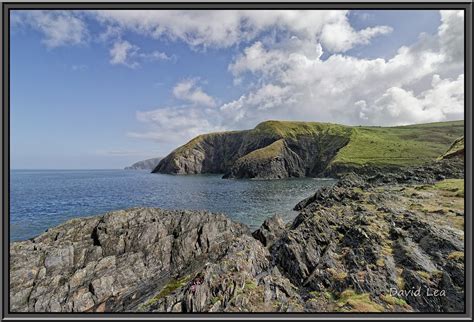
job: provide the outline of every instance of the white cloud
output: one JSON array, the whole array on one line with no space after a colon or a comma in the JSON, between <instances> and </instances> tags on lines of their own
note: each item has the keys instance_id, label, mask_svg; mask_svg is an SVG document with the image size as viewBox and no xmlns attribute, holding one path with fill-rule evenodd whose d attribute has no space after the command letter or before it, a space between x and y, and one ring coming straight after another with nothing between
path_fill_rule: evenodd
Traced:
<instances>
[{"instance_id":1,"label":"white cloud","mask_svg":"<svg viewBox=\"0 0 474 322\"><path fill-rule=\"evenodd\" d=\"M51 48L68 45L76 45L86 43L88 38L88 30L86 25L78 13L74 11L58 10L39 10L37 11L15 11L13 23L16 25L26 25L40 31L44 37L43 42L47 47Z\"/></svg>"},{"instance_id":2,"label":"white cloud","mask_svg":"<svg viewBox=\"0 0 474 322\"><path fill-rule=\"evenodd\" d=\"M365 44L373 37L390 32L391 28L386 26L375 26L359 31L354 30L349 23L346 10L206 10L101 10L95 12L96 18L109 28L112 24L115 28L131 31L158 39L164 37L173 40L181 40L194 47L212 47L223 48L254 39L265 31L272 30L277 30L281 33L290 33L299 37L314 41L324 36L323 45L327 45L330 51L344 51L358 44ZM341 31L344 35L339 39L333 39L341 34L331 34L331 31Z\"/></svg>"},{"instance_id":3,"label":"white cloud","mask_svg":"<svg viewBox=\"0 0 474 322\"><path fill-rule=\"evenodd\" d=\"M130 57L136 55L139 49L139 47L131 44L127 41L116 41L109 52L111 57L109 62L112 64L121 64L129 67L134 68L138 66L138 62L132 62Z\"/></svg>"},{"instance_id":4,"label":"white cloud","mask_svg":"<svg viewBox=\"0 0 474 322\"><path fill-rule=\"evenodd\" d=\"M169 56L165 53L159 51L155 51L147 53L140 52L140 48L136 45L132 44L125 40L119 40L114 43L112 47L109 51L110 57L110 63L115 65L118 64L124 65L131 68L135 68L141 65L137 60L139 59L151 61L164 60L170 60L176 58Z\"/></svg>"},{"instance_id":5,"label":"white cloud","mask_svg":"<svg viewBox=\"0 0 474 322\"><path fill-rule=\"evenodd\" d=\"M180 144L200 134L224 130L224 128L213 124L210 120L216 120L215 110L207 109L203 109L187 106L165 107L143 112L137 112L137 120L144 123L148 124L150 130L145 132L129 132L128 137L150 139L159 142Z\"/></svg>"},{"instance_id":6,"label":"white cloud","mask_svg":"<svg viewBox=\"0 0 474 322\"><path fill-rule=\"evenodd\" d=\"M364 44L368 44L371 38L392 32L392 28L387 26L383 26L369 27L359 31L355 31L350 25L346 15L334 23L327 24L323 27L320 39L324 47L331 52L344 52L357 45Z\"/></svg>"},{"instance_id":7,"label":"white cloud","mask_svg":"<svg viewBox=\"0 0 474 322\"><path fill-rule=\"evenodd\" d=\"M438 33L440 40L440 44L443 52L446 56L448 62L463 62L464 58L464 12L461 10L445 10L441 11L441 24L439 28Z\"/></svg>"},{"instance_id":8,"label":"white cloud","mask_svg":"<svg viewBox=\"0 0 474 322\"><path fill-rule=\"evenodd\" d=\"M149 53L140 53L139 56L144 59L150 61L171 60L176 61L177 58L174 55L170 56L167 54L163 52L156 50Z\"/></svg>"},{"instance_id":9,"label":"white cloud","mask_svg":"<svg viewBox=\"0 0 474 322\"><path fill-rule=\"evenodd\" d=\"M269 104L271 108L271 118L340 122L348 124L368 124L387 125L458 119L463 118L463 56L459 54L462 50L463 35L459 36L459 26L463 24L463 16L457 12L441 13L441 23L438 33L434 35L421 35L419 41L409 46L402 46L391 59L375 59L357 58L342 54L331 54L326 60L322 59L322 48L331 46L293 37L283 40L276 44L257 41L249 46L229 65L229 69L240 82L248 74L256 85L248 92L237 99L226 103L221 108L228 122L239 122L235 125L242 128L254 126L256 122L268 119L269 114L260 112ZM272 91L270 100L265 94L270 85L285 91ZM359 42L365 42L364 33L373 34L373 30L359 32ZM344 41L338 40L334 43L344 45ZM340 46L338 50L343 52L345 46Z\"/></svg>"},{"instance_id":10,"label":"white cloud","mask_svg":"<svg viewBox=\"0 0 474 322\"><path fill-rule=\"evenodd\" d=\"M197 105L212 107L216 105L215 99L211 96L205 93L197 84L198 79L186 79L182 81L175 85L173 89L173 94L176 98L193 103Z\"/></svg>"},{"instance_id":11,"label":"white cloud","mask_svg":"<svg viewBox=\"0 0 474 322\"><path fill-rule=\"evenodd\" d=\"M449 119L462 119L464 110L464 76L460 75L456 80L446 79L441 79L438 75L434 75L431 88L417 95L410 91L397 87L391 87L378 99L370 107L364 106L361 109L362 117L370 119L371 123L383 125L387 124L392 125L401 125L412 124L414 119L418 122L432 122Z\"/></svg>"}]
</instances>

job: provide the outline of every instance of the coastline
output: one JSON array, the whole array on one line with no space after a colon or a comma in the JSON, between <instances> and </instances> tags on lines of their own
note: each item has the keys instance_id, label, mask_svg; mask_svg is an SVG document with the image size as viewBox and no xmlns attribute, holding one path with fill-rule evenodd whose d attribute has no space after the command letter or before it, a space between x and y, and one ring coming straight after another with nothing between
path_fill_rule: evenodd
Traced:
<instances>
[{"instance_id":1,"label":"coastline","mask_svg":"<svg viewBox=\"0 0 474 322\"><path fill-rule=\"evenodd\" d=\"M71 220L31 240L11 243L11 310L17 312L63 312L96 311L170 312L289 311L321 312L338 311L361 312L395 311L418 312L459 312L463 310L464 245L463 240L464 210L464 192L444 187L446 182L459 184L464 175L462 160L447 160L429 165L368 176L353 174L345 175L334 187L323 188L298 204L299 214L292 223L285 224L277 217L268 218L253 234L245 225L237 223L222 215L205 212L174 211L146 208L138 208L113 212L100 216ZM408 290L422 288L419 296L394 294L393 290ZM448 209L442 204L454 198L460 202ZM428 296L426 290L445 292L446 296Z\"/></svg>"}]
</instances>

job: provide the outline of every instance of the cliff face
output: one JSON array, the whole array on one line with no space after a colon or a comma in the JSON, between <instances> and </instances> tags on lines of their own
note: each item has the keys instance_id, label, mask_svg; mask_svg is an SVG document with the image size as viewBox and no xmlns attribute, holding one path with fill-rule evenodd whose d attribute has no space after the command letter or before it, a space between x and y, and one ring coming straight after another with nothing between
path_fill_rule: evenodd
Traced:
<instances>
[{"instance_id":1,"label":"cliff face","mask_svg":"<svg viewBox=\"0 0 474 322\"><path fill-rule=\"evenodd\" d=\"M338 150L348 142L351 130L347 127L338 125L319 123L287 122L268 121L260 124L254 130L244 131L216 133L199 136L174 151L160 162L153 172L158 173L188 174L209 173L224 173L224 178L247 178L270 179L293 177L316 176L327 166Z\"/></svg>"},{"instance_id":2,"label":"cliff face","mask_svg":"<svg viewBox=\"0 0 474 322\"><path fill-rule=\"evenodd\" d=\"M236 223L222 215L196 211L170 211L158 209L138 208L112 212L102 216L74 219L54 228L35 238L10 244L10 310L14 312L338 312L462 312L464 308L464 176L462 159L448 159L425 166L367 176L345 175L335 186L323 188L298 204L299 214L293 222L286 224L277 217L267 219L258 230L252 233L244 225ZM421 295L407 295L403 291L419 290ZM433 292L444 291L443 296L432 296Z\"/></svg>"},{"instance_id":3,"label":"cliff face","mask_svg":"<svg viewBox=\"0 0 474 322\"><path fill-rule=\"evenodd\" d=\"M365 173L369 169L391 169L422 164L433 160L446 151L450 143L463 132L463 121L415 125L402 127L352 127L334 124L310 122L267 121L257 125L253 130L203 134L175 150L162 160L153 171L154 173L185 174L215 173L224 174L224 178L275 179L293 177L339 176L344 173L353 171Z\"/></svg>"},{"instance_id":4,"label":"cliff face","mask_svg":"<svg viewBox=\"0 0 474 322\"><path fill-rule=\"evenodd\" d=\"M229 132L200 135L189 142L185 145L180 147L159 162L153 172L180 174L220 173L224 173L236 158L245 140L246 131L240 132Z\"/></svg>"}]
</instances>

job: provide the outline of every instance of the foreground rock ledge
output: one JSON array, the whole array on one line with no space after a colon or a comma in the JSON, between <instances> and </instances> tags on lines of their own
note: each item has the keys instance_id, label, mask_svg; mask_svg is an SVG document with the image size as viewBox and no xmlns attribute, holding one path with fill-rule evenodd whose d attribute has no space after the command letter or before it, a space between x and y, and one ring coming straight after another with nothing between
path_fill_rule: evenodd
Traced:
<instances>
[{"instance_id":1,"label":"foreground rock ledge","mask_svg":"<svg viewBox=\"0 0 474 322\"><path fill-rule=\"evenodd\" d=\"M280 312L304 311L311 312L402 312L406 311L433 312L462 312L464 308L464 193L462 180L449 178L463 178L462 163L442 163L422 169L365 177L348 175L332 188L323 188L297 205L300 213L292 223L286 225L277 217L269 218L252 236L248 228L221 215L194 211L170 211L148 208L138 208L108 213L98 217L74 219L31 240L11 243L10 296L10 310L16 312ZM400 290L419 290L420 296L405 296ZM443 290L445 295L433 296L434 292Z\"/></svg>"}]
</instances>

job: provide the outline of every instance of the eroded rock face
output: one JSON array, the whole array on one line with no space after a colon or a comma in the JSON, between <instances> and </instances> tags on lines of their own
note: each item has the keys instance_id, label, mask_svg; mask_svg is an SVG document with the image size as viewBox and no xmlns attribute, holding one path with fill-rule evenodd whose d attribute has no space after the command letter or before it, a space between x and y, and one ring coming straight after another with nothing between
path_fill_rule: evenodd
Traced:
<instances>
[{"instance_id":1,"label":"eroded rock face","mask_svg":"<svg viewBox=\"0 0 474 322\"><path fill-rule=\"evenodd\" d=\"M293 177L317 176L323 172L337 152L349 142L350 129L341 126L341 131L338 135L323 126L320 130L292 136L285 135L277 131L261 130L266 126L264 122L252 130L216 133L201 135L175 150L163 159L153 171L155 173L180 174L194 174L207 173L224 174L224 178L277 179Z\"/></svg>"},{"instance_id":2,"label":"eroded rock face","mask_svg":"<svg viewBox=\"0 0 474 322\"><path fill-rule=\"evenodd\" d=\"M228 132L204 135L199 136L194 139L185 145L177 149L161 160L152 172L157 173L184 174L217 173L219 174L227 172L232 163L249 148L260 148L272 142L265 140L255 140L250 147L246 139L246 130L239 132Z\"/></svg>"},{"instance_id":3,"label":"eroded rock face","mask_svg":"<svg viewBox=\"0 0 474 322\"><path fill-rule=\"evenodd\" d=\"M10 272L11 286L11 310L17 312L58 312L107 311L121 311L135 306L162 284L193 266L198 266L207 261L215 260L224 254L233 239L248 232L247 228L231 221L222 215L216 215L204 212L172 211L165 211L158 209L139 208L114 212L99 217L75 219L57 227L31 240L12 243L10 248L11 254Z\"/></svg>"}]
</instances>

